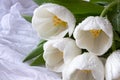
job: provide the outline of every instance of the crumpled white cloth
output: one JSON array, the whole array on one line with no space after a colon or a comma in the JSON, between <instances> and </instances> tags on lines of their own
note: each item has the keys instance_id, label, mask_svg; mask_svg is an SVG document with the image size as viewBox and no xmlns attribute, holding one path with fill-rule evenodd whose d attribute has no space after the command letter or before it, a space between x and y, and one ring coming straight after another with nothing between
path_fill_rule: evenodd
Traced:
<instances>
[{"instance_id":1,"label":"crumpled white cloth","mask_svg":"<svg viewBox=\"0 0 120 80\"><path fill-rule=\"evenodd\" d=\"M1 61L0 59L0 80L60 80L56 74L54 74L46 69L41 67L32 67L22 64L17 64L9 62L5 60Z\"/></svg>"},{"instance_id":2,"label":"crumpled white cloth","mask_svg":"<svg viewBox=\"0 0 120 80\"><path fill-rule=\"evenodd\" d=\"M39 41L40 40L36 33L31 26L31 23L27 22L21 15L32 15L33 11L37 6L32 0L0 0L0 80L61 80L60 77L56 74L52 72L45 68L41 67L32 67L27 64L23 63L22 62L22 61L31 50L35 48Z\"/></svg>"}]
</instances>

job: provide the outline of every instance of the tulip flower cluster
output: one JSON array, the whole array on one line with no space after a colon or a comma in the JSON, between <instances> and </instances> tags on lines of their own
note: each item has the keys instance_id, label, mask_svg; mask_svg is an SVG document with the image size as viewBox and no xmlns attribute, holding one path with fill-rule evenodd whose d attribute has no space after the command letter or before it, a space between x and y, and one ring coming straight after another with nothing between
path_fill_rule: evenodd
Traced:
<instances>
[{"instance_id":1,"label":"tulip flower cluster","mask_svg":"<svg viewBox=\"0 0 120 80\"><path fill-rule=\"evenodd\" d=\"M113 28L111 24L107 18L105 17L93 16L89 16L77 25L76 24L76 20L73 14L68 9L63 6L57 4L49 3L45 3L47 4L43 4L34 11L34 14L32 20L32 25L34 29L38 32L38 34L42 39L47 40L43 47L44 50L43 57L45 61L46 67L51 70L58 73L62 73L62 80L105 80L103 79L110 80L120 80L120 50L114 51L107 59L102 60L100 56L104 55L109 49L112 45L113 39ZM82 50L87 50L85 51Z\"/></svg>"}]
</instances>

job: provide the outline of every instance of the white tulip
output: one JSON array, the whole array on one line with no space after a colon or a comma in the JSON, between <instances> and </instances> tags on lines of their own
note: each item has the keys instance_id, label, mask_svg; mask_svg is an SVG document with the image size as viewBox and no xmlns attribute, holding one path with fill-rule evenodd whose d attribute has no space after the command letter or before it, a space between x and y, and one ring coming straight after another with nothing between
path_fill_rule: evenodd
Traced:
<instances>
[{"instance_id":1,"label":"white tulip","mask_svg":"<svg viewBox=\"0 0 120 80\"><path fill-rule=\"evenodd\" d=\"M46 62L46 67L47 67L52 70L58 72L62 72L62 71L64 67L67 63L71 62L72 59L81 53L81 49L80 49L76 46L75 41L69 38L61 38L63 39L51 40L50 40L44 44L44 52L43 57Z\"/></svg>"},{"instance_id":2,"label":"white tulip","mask_svg":"<svg viewBox=\"0 0 120 80\"><path fill-rule=\"evenodd\" d=\"M103 54L111 47L112 43L113 36L112 27L109 21L108 20L101 17L95 17L89 16L91 17L88 17L81 23L77 26L74 32L74 36L76 40L76 44L81 48L86 49L90 52L92 53L96 53L96 55L101 55Z\"/></svg>"},{"instance_id":3,"label":"white tulip","mask_svg":"<svg viewBox=\"0 0 120 80\"><path fill-rule=\"evenodd\" d=\"M98 57L91 53L85 53L83 54L78 56L74 58L72 62L71 61L70 65L65 68L64 67L63 74L63 80L104 80L104 67L101 61Z\"/></svg>"},{"instance_id":4,"label":"white tulip","mask_svg":"<svg viewBox=\"0 0 120 80\"><path fill-rule=\"evenodd\" d=\"M106 80L120 80L120 50L116 50L118 51L113 52L108 58L106 62Z\"/></svg>"},{"instance_id":5,"label":"white tulip","mask_svg":"<svg viewBox=\"0 0 120 80\"><path fill-rule=\"evenodd\" d=\"M75 25L76 20L75 19L72 13L66 8L57 4L47 3L46 3L35 9L34 14L32 20L32 24L35 29L38 33L41 38L45 39L49 40L47 39L52 39L61 38L65 36L67 32L68 34L69 32L69 36L71 36L73 32Z\"/></svg>"}]
</instances>

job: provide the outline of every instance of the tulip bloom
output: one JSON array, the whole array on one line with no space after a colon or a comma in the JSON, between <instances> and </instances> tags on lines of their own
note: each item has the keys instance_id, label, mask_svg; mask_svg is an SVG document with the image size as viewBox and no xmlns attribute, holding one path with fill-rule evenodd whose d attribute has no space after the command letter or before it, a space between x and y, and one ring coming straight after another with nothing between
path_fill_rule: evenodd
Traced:
<instances>
[{"instance_id":1,"label":"tulip bloom","mask_svg":"<svg viewBox=\"0 0 120 80\"><path fill-rule=\"evenodd\" d=\"M88 17L81 23L77 26L74 32L74 38L75 36L77 46L79 46L81 48L86 49L90 52L92 53L96 53L96 55L101 55L103 54L111 47L112 43L113 36L112 27L109 21L108 20L101 17L95 17L89 16L91 17Z\"/></svg>"},{"instance_id":2,"label":"tulip bloom","mask_svg":"<svg viewBox=\"0 0 120 80\"><path fill-rule=\"evenodd\" d=\"M108 58L106 62L106 80L120 80L120 50L116 50L118 51L113 52Z\"/></svg>"},{"instance_id":3,"label":"tulip bloom","mask_svg":"<svg viewBox=\"0 0 120 80\"><path fill-rule=\"evenodd\" d=\"M35 29L38 33L41 38L45 39L49 40L47 39L52 39L61 38L65 36L67 32L68 34L69 32L69 36L71 36L73 32L75 25L76 20L75 19L72 13L66 8L62 6L55 4L49 3L48 3L41 5L41 6L36 9L35 9L32 20L32 24Z\"/></svg>"},{"instance_id":4,"label":"tulip bloom","mask_svg":"<svg viewBox=\"0 0 120 80\"><path fill-rule=\"evenodd\" d=\"M63 39L51 40L50 40L44 44L44 52L43 57L46 63L46 67L54 71L58 72L62 72L62 71L64 67L67 63L71 62L72 59L81 53L81 49L80 49L76 46L75 41L69 38L61 38Z\"/></svg>"},{"instance_id":5,"label":"tulip bloom","mask_svg":"<svg viewBox=\"0 0 120 80\"><path fill-rule=\"evenodd\" d=\"M91 53L85 53L83 54L78 56L74 58L72 62L71 61L70 65L65 68L64 67L63 74L63 80L104 80L104 67L101 61L98 57Z\"/></svg>"}]
</instances>

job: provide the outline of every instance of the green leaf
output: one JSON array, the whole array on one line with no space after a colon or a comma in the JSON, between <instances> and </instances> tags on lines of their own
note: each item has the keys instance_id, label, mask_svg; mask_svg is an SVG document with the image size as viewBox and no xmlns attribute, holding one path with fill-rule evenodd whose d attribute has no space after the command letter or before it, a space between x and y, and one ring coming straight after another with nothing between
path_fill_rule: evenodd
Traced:
<instances>
[{"instance_id":1,"label":"green leaf","mask_svg":"<svg viewBox=\"0 0 120 80\"><path fill-rule=\"evenodd\" d=\"M120 49L120 42L118 41L115 42L116 46L116 49Z\"/></svg>"},{"instance_id":2,"label":"green leaf","mask_svg":"<svg viewBox=\"0 0 120 80\"><path fill-rule=\"evenodd\" d=\"M119 41L120 43L120 37L118 33L114 31L114 40Z\"/></svg>"},{"instance_id":3,"label":"green leaf","mask_svg":"<svg viewBox=\"0 0 120 80\"><path fill-rule=\"evenodd\" d=\"M45 64L45 62L43 58L43 54L41 54L29 65L34 66L39 66Z\"/></svg>"},{"instance_id":4,"label":"green leaf","mask_svg":"<svg viewBox=\"0 0 120 80\"><path fill-rule=\"evenodd\" d=\"M100 14L104 7L98 5L83 1L79 0L34 0L36 3L40 5L44 3L54 3L59 4L66 7L67 8L75 15L90 15L88 16L93 15L99 15Z\"/></svg>"},{"instance_id":5,"label":"green leaf","mask_svg":"<svg viewBox=\"0 0 120 80\"><path fill-rule=\"evenodd\" d=\"M90 0L90 2L95 3L110 3L114 0Z\"/></svg>"},{"instance_id":6,"label":"green leaf","mask_svg":"<svg viewBox=\"0 0 120 80\"><path fill-rule=\"evenodd\" d=\"M114 41L113 42L115 46L115 50L120 49L120 37L117 31L116 33L114 30Z\"/></svg>"},{"instance_id":7,"label":"green leaf","mask_svg":"<svg viewBox=\"0 0 120 80\"><path fill-rule=\"evenodd\" d=\"M114 6L108 11L107 16L108 14L108 19L109 19L112 25L114 30L119 32L120 34L120 1L118 4Z\"/></svg>"},{"instance_id":8,"label":"green leaf","mask_svg":"<svg viewBox=\"0 0 120 80\"><path fill-rule=\"evenodd\" d=\"M42 44L43 44L48 40L40 40L39 44L37 45L38 47Z\"/></svg>"},{"instance_id":9,"label":"green leaf","mask_svg":"<svg viewBox=\"0 0 120 80\"><path fill-rule=\"evenodd\" d=\"M27 20L27 21L31 23L32 19L32 16L29 16L23 15L23 18Z\"/></svg>"},{"instance_id":10,"label":"green leaf","mask_svg":"<svg viewBox=\"0 0 120 80\"><path fill-rule=\"evenodd\" d=\"M39 46L30 53L23 61L24 62L25 62L38 56L43 53L44 49L43 51L43 44L42 44Z\"/></svg>"}]
</instances>

